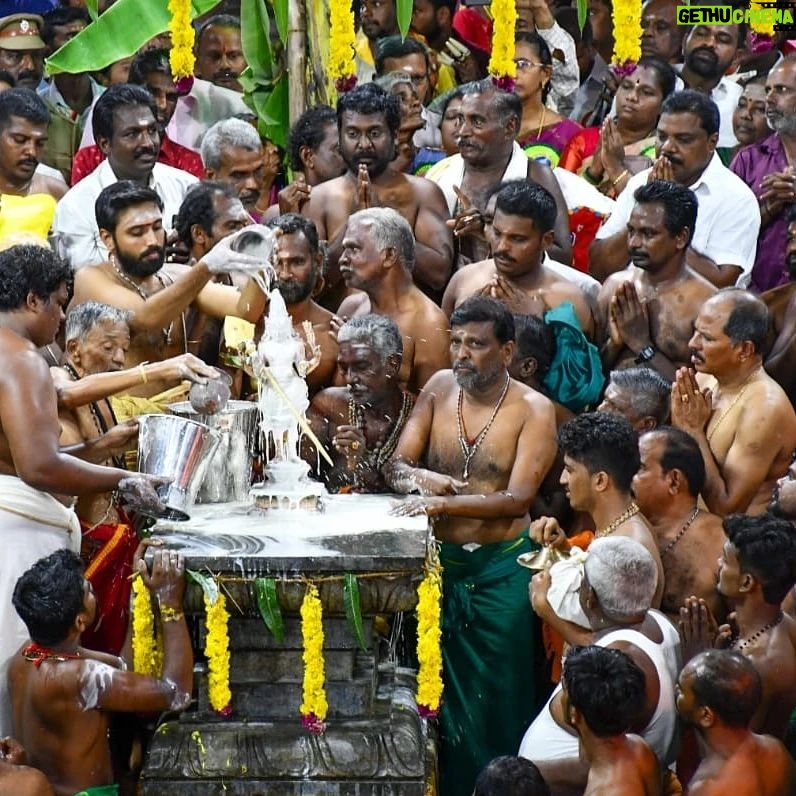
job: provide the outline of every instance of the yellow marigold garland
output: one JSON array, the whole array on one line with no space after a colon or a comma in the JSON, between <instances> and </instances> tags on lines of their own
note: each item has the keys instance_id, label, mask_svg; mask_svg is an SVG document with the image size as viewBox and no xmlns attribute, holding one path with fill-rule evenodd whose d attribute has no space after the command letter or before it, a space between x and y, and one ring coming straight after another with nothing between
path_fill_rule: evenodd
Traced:
<instances>
[{"instance_id":1,"label":"yellow marigold garland","mask_svg":"<svg viewBox=\"0 0 796 796\"><path fill-rule=\"evenodd\" d=\"M204 652L208 662L208 695L210 706L223 717L231 714L231 693L229 684L230 661L228 627L229 615L226 606L226 599L223 593L219 590L215 603L211 603L205 592L204 599L206 618L206 635Z\"/></svg>"},{"instance_id":2,"label":"yellow marigold garland","mask_svg":"<svg viewBox=\"0 0 796 796\"><path fill-rule=\"evenodd\" d=\"M132 642L133 670L139 673L160 677L162 670L162 656L158 656L158 647L154 633L155 624L150 592L140 576L133 580L133 597L132 620L133 625Z\"/></svg>"},{"instance_id":3,"label":"yellow marigold garland","mask_svg":"<svg viewBox=\"0 0 796 796\"><path fill-rule=\"evenodd\" d=\"M172 46L170 53L170 63L173 78L175 82L183 78L190 78L194 72L195 59L193 51L195 35L190 16L191 6L190 0L169 0L168 9L172 16L169 26L169 31L171 32Z\"/></svg>"},{"instance_id":4,"label":"yellow marigold garland","mask_svg":"<svg viewBox=\"0 0 796 796\"><path fill-rule=\"evenodd\" d=\"M319 734L325 730L325 721L328 710L328 704L324 686L325 678L325 663L323 654L324 634L322 622L322 607L317 587L311 584L308 588L300 608L303 645L303 654L304 672L302 690L302 701L300 708L303 726L312 733Z\"/></svg>"},{"instance_id":5,"label":"yellow marigold garland","mask_svg":"<svg viewBox=\"0 0 796 796\"><path fill-rule=\"evenodd\" d=\"M749 26L755 34L773 37L774 33L773 8L772 8L770 13L773 21L767 22L762 22L755 16L750 16L750 22ZM749 5L750 11L762 11L761 4L752 0Z\"/></svg>"},{"instance_id":6,"label":"yellow marigold garland","mask_svg":"<svg viewBox=\"0 0 796 796\"><path fill-rule=\"evenodd\" d=\"M355 35L354 16L350 0L329 0L330 16L330 56L328 70L329 77L334 80L337 90L342 93L351 89L356 83L355 52Z\"/></svg>"},{"instance_id":7,"label":"yellow marigold garland","mask_svg":"<svg viewBox=\"0 0 796 796\"><path fill-rule=\"evenodd\" d=\"M438 560L435 555L427 564L425 576L418 589L417 617L418 621L418 639L417 652L419 664L416 699L420 715L426 718L435 718L439 711L443 691L442 672L441 632L441 611L442 589L441 572Z\"/></svg>"},{"instance_id":8,"label":"yellow marigold garland","mask_svg":"<svg viewBox=\"0 0 796 796\"><path fill-rule=\"evenodd\" d=\"M618 77L633 71L641 55L641 47L640 43L642 34L641 19L641 2L637 0L613 0L613 29L615 41L611 68Z\"/></svg>"},{"instance_id":9,"label":"yellow marigold garland","mask_svg":"<svg viewBox=\"0 0 796 796\"><path fill-rule=\"evenodd\" d=\"M493 18L492 46L488 70L494 83L501 89L511 91L513 87L516 74L516 65L514 61L516 12L514 0L492 0L491 11Z\"/></svg>"}]
</instances>

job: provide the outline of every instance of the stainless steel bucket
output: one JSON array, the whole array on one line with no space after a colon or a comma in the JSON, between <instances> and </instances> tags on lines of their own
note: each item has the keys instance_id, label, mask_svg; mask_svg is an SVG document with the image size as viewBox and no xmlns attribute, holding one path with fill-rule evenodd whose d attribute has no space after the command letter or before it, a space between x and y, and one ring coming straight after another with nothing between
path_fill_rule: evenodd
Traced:
<instances>
[{"instance_id":1,"label":"stainless steel bucket","mask_svg":"<svg viewBox=\"0 0 796 796\"><path fill-rule=\"evenodd\" d=\"M200 422L220 433L220 442L205 471L206 475L199 488L196 499L197 503L213 503L243 501L247 499L251 483L251 474L255 435L257 430L258 408L256 403L245 401L228 401L224 411L211 415L198 414L188 401L172 404L168 408L176 415Z\"/></svg>"},{"instance_id":2,"label":"stainless steel bucket","mask_svg":"<svg viewBox=\"0 0 796 796\"><path fill-rule=\"evenodd\" d=\"M174 415L152 415L139 416L138 470L143 473L171 478L171 483L158 491L169 510L162 518L183 521L189 519L189 511L192 506L208 465L221 439L220 433L201 423Z\"/></svg>"}]
</instances>

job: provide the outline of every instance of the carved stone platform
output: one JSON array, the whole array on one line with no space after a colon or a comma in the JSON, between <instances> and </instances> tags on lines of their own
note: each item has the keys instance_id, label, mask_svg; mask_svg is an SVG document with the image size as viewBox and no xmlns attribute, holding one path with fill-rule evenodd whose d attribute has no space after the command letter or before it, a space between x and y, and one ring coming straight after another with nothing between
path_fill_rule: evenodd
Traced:
<instances>
[{"instance_id":1,"label":"carved stone platform","mask_svg":"<svg viewBox=\"0 0 796 796\"><path fill-rule=\"evenodd\" d=\"M430 726L416 714L414 671L397 668L384 629L396 613L413 610L425 558L428 533L426 519L389 516L390 497L350 495L325 498L322 512L264 512L245 504L197 505L188 523L161 522L154 532L186 556L188 568L207 571L221 577L230 615L232 717L224 721L209 709L202 651L204 644L203 600L200 588L190 585L184 604L196 637L197 698L191 710L157 728L138 787L143 796L224 795L360 794L364 796L423 796L436 771L436 740ZM316 580L323 606L324 652L329 710L326 733L318 738L302 729L299 712L303 671L299 609L307 587L303 579ZM284 642L276 641L259 616L253 581L255 577L274 577L285 626ZM346 621L341 580L321 580L347 573L357 575L368 651L359 649Z\"/></svg>"}]
</instances>

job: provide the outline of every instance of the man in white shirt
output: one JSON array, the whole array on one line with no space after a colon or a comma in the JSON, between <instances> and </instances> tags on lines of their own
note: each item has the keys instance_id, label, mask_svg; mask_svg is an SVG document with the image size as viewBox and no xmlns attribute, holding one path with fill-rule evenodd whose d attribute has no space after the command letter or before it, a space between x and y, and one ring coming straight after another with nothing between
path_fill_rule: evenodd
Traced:
<instances>
[{"instance_id":1,"label":"man in white shirt","mask_svg":"<svg viewBox=\"0 0 796 796\"><path fill-rule=\"evenodd\" d=\"M614 211L599 231L589 250L591 274L603 282L610 274L625 268L629 262L627 224L634 205L634 191L650 179L669 180L689 188L696 194L699 206L696 224L687 259L689 266L718 287L734 285L739 279L747 278L754 261L760 224L759 208L752 190L724 166L715 152L719 135L719 113L715 103L705 94L687 90L672 95L664 102L657 130L657 160L653 166L633 176L617 199Z\"/></svg>"},{"instance_id":2,"label":"man in white shirt","mask_svg":"<svg viewBox=\"0 0 796 796\"><path fill-rule=\"evenodd\" d=\"M186 172L156 162L160 146L160 134L152 98L145 88L128 84L118 84L109 88L96 103L92 119L97 143L107 159L92 173L67 192L58 205L53 226L58 242L59 253L68 259L74 269L105 261L109 253L100 238L95 216L95 201L103 189L119 180L130 180L153 189L164 202L163 226L169 230L189 187L198 181Z\"/></svg>"},{"instance_id":3,"label":"man in white shirt","mask_svg":"<svg viewBox=\"0 0 796 796\"><path fill-rule=\"evenodd\" d=\"M721 148L737 146L737 142L732 127L732 116L743 88L725 75L736 59L738 50L744 46L746 29L745 25L730 24L726 25L695 25L683 41L684 63L679 71L685 87L707 94L718 106L721 121L717 146Z\"/></svg>"}]
</instances>

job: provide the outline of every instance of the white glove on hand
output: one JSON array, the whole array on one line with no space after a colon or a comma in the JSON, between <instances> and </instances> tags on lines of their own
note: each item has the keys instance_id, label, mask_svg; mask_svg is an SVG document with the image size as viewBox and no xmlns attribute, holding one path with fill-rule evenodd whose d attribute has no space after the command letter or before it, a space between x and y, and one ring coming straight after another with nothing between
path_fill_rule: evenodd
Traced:
<instances>
[{"instance_id":1,"label":"white glove on hand","mask_svg":"<svg viewBox=\"0 0 796 796\"><path fill-rule=\"evenodd\" d=\"M271 269L271 256L277 235L273 229L260 225L250 225L222 239L206 254L201 259L213 274L237 271L246 274Z\"/></svg>"}]
</instances>

